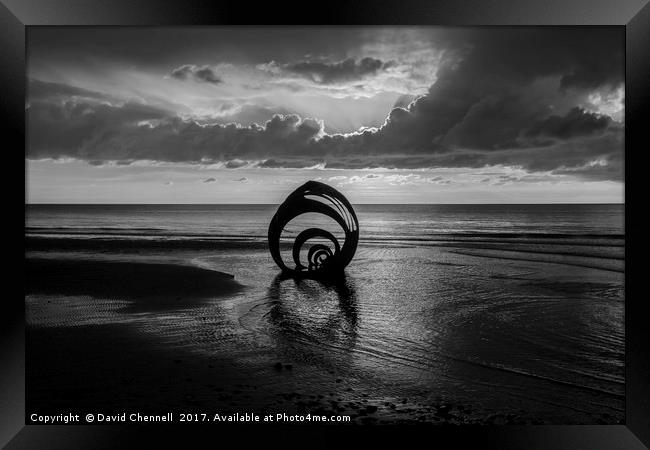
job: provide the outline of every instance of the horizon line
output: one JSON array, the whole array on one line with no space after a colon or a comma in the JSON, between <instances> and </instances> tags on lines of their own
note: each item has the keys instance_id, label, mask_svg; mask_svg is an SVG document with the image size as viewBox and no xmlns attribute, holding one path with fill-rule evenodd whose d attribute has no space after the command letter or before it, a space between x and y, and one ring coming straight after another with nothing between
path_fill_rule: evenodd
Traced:
<instances>
[{"instance_id":1,"label":"horizon line","mask_svg":"<svg viewBox=\"0 0 650 450\"><path fill-rule=\"evenodd\" d=\"M187 203L96 203L81 203L35 202L25 203L25 206L50 206L54 205L67 206L74 205L85 206L89 205L122 206L141 206L145 205L158 206L189 205L214 206L243 205L257 206L276 205L281 203ZM625 202L553 202L547 203L537 202L519 203L515 202L507 203L414 203L407 203L401 202L399 203L353 203L353 205L437 205L529 205L625 205Z\"/></svg>"}]
</instances>

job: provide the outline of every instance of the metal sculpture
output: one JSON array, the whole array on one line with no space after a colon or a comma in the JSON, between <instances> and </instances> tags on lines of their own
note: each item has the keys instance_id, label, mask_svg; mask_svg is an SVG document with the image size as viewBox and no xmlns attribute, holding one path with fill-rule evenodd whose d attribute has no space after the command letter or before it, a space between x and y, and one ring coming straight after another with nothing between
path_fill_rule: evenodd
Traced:
<instances>
[{"instance_id":1,"label":"metal sculpture","mask_svg":"<svg viewBox=\"0 0 650 450\"><path fill-rule=\"evenodd\" d=\"M280 206L270 222L268 233L268 244L273 259L283 272L290 276L315 278L336 276L343 273L343 269L349 264L353 257L357 247L359 234L359 229L357 217L349 201L337 190L323 183L313 181L309 181L290 194ZM286 265L282 258L280 251L280 237L285 226L292 220L298 216L307 213L317 213L325 215L336 221L341 227L346 235L342 246L333 234L320 228L309 228L299 233L295 239L292 250L292 255L295 267L291 268ZM329 246L322 243L315 243L310 246L307 255L307 265L300 262L300 251L307 242L313 239L326 240L332 242Z\"/></svg>"}]
</instances>

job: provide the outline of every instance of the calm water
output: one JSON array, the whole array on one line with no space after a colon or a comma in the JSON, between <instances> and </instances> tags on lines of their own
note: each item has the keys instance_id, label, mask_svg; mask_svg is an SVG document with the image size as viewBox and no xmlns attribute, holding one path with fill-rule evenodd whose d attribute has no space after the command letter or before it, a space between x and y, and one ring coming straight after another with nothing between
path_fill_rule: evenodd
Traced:
<instances>
[{"instance_id":1,"label":"calm water","mask_svg":"<svg viewBox=\"0 0 650 450\"><path fill-rule=\"evenodd\" d=\"M383 238L417 238L438 237L442 234L455 234L494 233L518 235L535 234L580 235L596 235L600 238L621 238L624 231L624 205L355 205L360 222L362 239ZM29 233L120 235L136 233L145 236L193 236L216 237L243 236L257 238L265 238L269 221L275 210L274 205L28 205L26 209L26 220Z\"/></svg>"},{"instance_id":2,"label":"calm water","mask_svg":"<svg viewBox=\"0 0 650 450\"><path fill-rule=\"evenodd\" d=\"M228 272L245 287L243 292L204 306L173 311L132 314L123 309L124 299L89 302L87 298L44 299L37 296L27 297L28 323L42 327L74 327L80 324L127 324L166 348L185 348L199 355L230 355L242 368L242 373L259 375L269 396L298 390L326 396L334 390L343 403L368 400L379 407L377 415L389 419L397 413L384 404L405 403L414 411L441 398L455 405L465 405L471 421L497 414L531 418L549 423L616 423L624 415L624 206L618 205L356 205L362 238L356 256L347 269L346 286L325 286L313 281L281 280L265 246L266 229L275 207L243 205L121 206L37 206L25 207L30 253L39 256L134 260L191 265ZM279 357L297 366L290 378L266 369ZM343 382L335 383L326 376L334 370ZM296 229L316 219L307 218ZM194 394L209 401L204 392Z\"/></svg>"}]
</instances>

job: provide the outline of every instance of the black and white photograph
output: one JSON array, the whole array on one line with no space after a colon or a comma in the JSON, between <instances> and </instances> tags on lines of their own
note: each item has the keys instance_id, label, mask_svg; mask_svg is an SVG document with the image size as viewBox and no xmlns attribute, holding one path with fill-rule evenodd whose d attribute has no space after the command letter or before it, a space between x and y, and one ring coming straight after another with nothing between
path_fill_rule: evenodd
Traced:
<instances>
[{"instance_id":1,"label":"black and white photograph","mask_svg":"<svg viewBox=\"0 0 650 450\"><path fill-rule=\"evenodd\" d=\"M604 26L313 26L30 27L26 33L25 162L25 405L27 423L67 423L71 411L96 423L189 421L302 423L323 422L372 426L385 424L586 425L625 424L625 28Z\"/></svg>"}]
</instances>

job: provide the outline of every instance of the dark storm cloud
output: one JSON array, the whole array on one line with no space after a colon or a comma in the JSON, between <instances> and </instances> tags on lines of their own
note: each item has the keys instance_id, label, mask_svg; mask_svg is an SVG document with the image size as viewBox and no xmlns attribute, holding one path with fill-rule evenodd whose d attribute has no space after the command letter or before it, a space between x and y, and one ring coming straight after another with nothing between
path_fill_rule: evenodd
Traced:
<instances>
[{"instance_id":1,"label":"dark storm cloud","mask_svg":"<svg viewBox=\"0 0 650 450\"><path fill-rule=\"evenodd\" d=\"M358 61L353 58L347 58L341 61L335 62L311 61L303 61L285 64L269 63L267 67L286 73L297 75L319 84L332 84L363 79L368 76L373 75L394 65L394 62L384 62L378 59L366 57L358 60Z\"/></svg>"},{"instance_id":2,"label":"dark storm cloud","mask_svg":"<svg viewBox=\"0 0 650 450\"><path fill-rule=\"evenodd\" d=\"M30 100L27 110L27 117L29 156L33 158L62 157L74 157L93 162L104 161L108 159L130 161L137 159L137 155L124 146L125 139L129 139L127 131L152 126L157 121L169 118L169 113L162 109L144 104L129 102L117 105L92 101L87 99L59 101L37 100ZM98 151L102 148L111 150ZM146 125L142 121L149 121Z\"/></svg>"},{"instance_id":3,"label":"dark storm cloud","mask_svg":"<svg viewBox=\"0 0 650 450\"><path fill-rule=\"evenodd\" d=\"M537 123L530 129L525 132L526 137L548 136L563 139L567 139L578 136L587 136L592 134L601 133L614 122L608 116L603 116L588 112L581 108L575 107L564 116L553 115Z\"/></svg>"},{"instance_id":4,"label":"dark storm cloud","mask_svg":"<svg viewBox=\"0 0 650 450\"><path fill-rule=\"evenodd\" d=\"M623 70L620 31L608 29L590 33L586 30L568 29L548 30L526 29L498 29L476 37L472 48L461 62L445 64L438 70L438 81L430 88L428 93L405 108L397 108L392 111L381 131L383 144L387 147L435 152L455 147L473 148L487 150L516 146L516 140L521 132L549 116L547 99L531 98L532 83L543 77L560 77L560 89L580 89L583 85L571 81L573 75L588 72L592 74L590 87L615 86L623 82ZM603 59L609 60L609 64L601 64Z\"/></svg>"},{"instance_id":5,"label":"dark storm cloud","mask_svg":"<svg viewBox=\"0 0 650 450\"><path fill-rule=\"evenodd\" d=\"M223 81L216 71L211 67L206 65L202 66L198 66L190 64L186 64L173 69L170 74L170 77L181 80L187 80L189 79L200 82L204 82L212 84L221 84Z\"/></svg>"},{"instance_id":6,"label":"dark storm cloud","mask_svg":"<svg viewBox=\"0 0 650 450\"><path fill-rule=\"evenodd\" d=\"M258 158L262 155L281 154L285 152L295 155L308 148L322 130L322 123L311 119L302 119L295 115L275 116L263 125L242 126L238 124L200 124L194 121L184 120L162 109L138 103L111 104L91 102L85 100L51 101L33 99L27 110L27 117L29 133L28 157L33 159L71 157L93 162L108 161L130 162L137 160L151 160L177 162L226 161L227 168L237 168L247 164L241 157Z\"/></svg>"},{"instance_id":7,"label":"dark storm cloud","mask_svg":"<svg viewBox=\"0 0 650 450\"><path fill-rule=\"evenodd\" d=\"M93 161L146 159L189 162L220 161L232 168L241 167L251 161L262 160L261 167L308 167L319 163L332 168L367 168L480 167L497 164L522 167L527 170L572 174L589 179L622 179L623 126L609 119L576 107L559 114L549 107L551 102L571 103L596 88L608 90L623 83L622 31L614 28L510 28L505 29L473 29L446 43L457 57L442 60L437 73L437 80L424 95L412 101L403 100L389 113L382 127L345 135L324 133L322 122L291 114L273 115L264 123L244 125L182 119L164 110L136 103L102 104L69 92L67 101L53 100L52 92L66 91L63 86L40 86L40 91L30 92L29 123L29 158L68 156ZM361 77L385 69L387 62L371 59L326 63L296 63L277 67L320 83L329 83ZM196 77L197 66L180 66L177 77ZM552 80L543 87L539 87L539 80Z\"/></svg>"}]
</instances>

